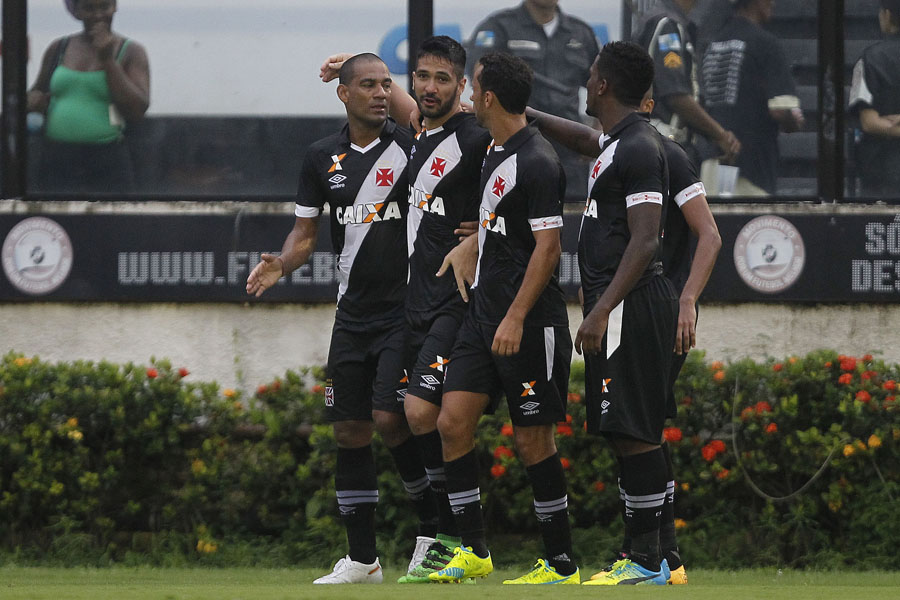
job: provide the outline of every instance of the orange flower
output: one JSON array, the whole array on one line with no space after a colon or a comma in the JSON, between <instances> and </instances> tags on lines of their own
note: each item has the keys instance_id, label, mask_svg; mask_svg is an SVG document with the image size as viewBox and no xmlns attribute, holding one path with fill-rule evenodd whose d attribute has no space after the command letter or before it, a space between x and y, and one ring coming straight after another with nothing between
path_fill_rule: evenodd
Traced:
<instances>
[{"instance_id":1,"label":"orange flower","mask_svg":"<svg viewBox=\"0 0 900 600\"><path fill-rule=\"evenodd\" d=\"M771 413L772 411L772 406L766 401L759 401L754 407L756 414Z\"/></svg>"},{"instance_id":2,"label":"orange flower","mask_svg":"<svg viewBox=\"0 0 900 600\"><path fill-rule=\"evenodd\" d=\"M567 413L565 422L568 424L570 424L573 422L573 418L571 414L568 414Z\"/></svg>"},{"instance_id":3,"label":"orange flower","mask_svg":"<svg viewBox=\"0 0 900 600\"><path fill-rule=\"evenodd\" d=\"M582 398L580 394L576 392L569 392L567 395L567 401L570 402L577 404L581 402Z\"/></svg>"},{"instance_id":4,"label":"orange flower","mask_svg":"<svg viewBox=\"0 0 900 600\"><path fill-rule=\"evenodd\" d=\"M856 359L852 357L846 357L840 361L840 366L841 370L846 371L851 371L855 370L856 366Z\"/></svg>"},{"instance_id":5,"label":"orange flower","mask_svg":"<svg viewBox=\"0 0 900 600\"><path fill-rule=\"evenodd\" d=\"M263 395L268 391L268 387L264 384L258 386L257 391L257 395L259 396Z\"/></svg>"},{"instance_id":6,"label":"orange flower","mask_svg":"<svg viewBox=\"0 0 900 600\"><path fill-rule=\"evenodd\" d=\"M742 421L746 421L746 420L754 415L754 409L751 407L745 407L741 412L741 419Z\"/></svg>"},{"instance_id":7,"label":"orange flower","mask_svg":"<svg viewBox=\"0 0 900 600\"><path fill-rule=\"evenodd\" d=\"M834 364L830 361L827 361L824 365L825 368L831 368L833 365Z\"/></svg>"},{"instance_id":8,"label":"orange flower","mask_svg":"<svg viewBox=\"0 0 900 600\"><path fill-rule=\"evenodd\" d=\"M514 453L507 447L503 445L500 445L495 448L493 455L495 459L499 459L502 457L506 457L510 458L514 457Z\"/></svg>"},{"instance_id":9,"label":"orange flower","mask_svg":"<svg viewBox=\"0 0 900 600\"><path fill-rule=\"evenodd\" d=\"M601 481L596 481L594 484L594 489L598 492L603 492L605 489L605 483Z\"/></svg>"},{"instance_id":10,"label":"orange flower","mask_svg":"<svg viewBox=\"0 0 900 600\"><path fill-rule=\"evenodd\" d=\"M888 380L882 385L883 389L887 391L894 391L896 388L896 382L893 380Z\"/></svg>"},{"instance_id":11,"label":"orange flower","mask_svg":"<svg viewBox=\"0 0 900 600\"><path fill-rule=\"evenodd\" d=\"M788 361L790 364L794 364L797 362L798 358L793 356L789 358Z\"/></svg>"},{"instance_id":12,"label":"orange flower","mask_svg":"<svg viewBox=\"0 0 900 600\"><path fill-rule=\"evenodd\" d=\"M841 384L847 385L851 383L852 381L852 375L849 373L844 373L838 378L838 382Z\"/></svg>"},{"instance_id":13,"label":"orange flower","mask_svg":"<svg viewBox=\"0 0 900 600\"><path fill-rule=\"evenodd\" d=\"M493 478L498 478L502 476L506 473L506 467L500 464L496 464L492 466L490 471Z\"/></svg>"},{"instance_id":14,"label":"orange flower","mask_svg":"<svg viewBox=\"0 0 900 600\"><path fill-rule=\"evenodd\" d=\"M725 378L725 372L721 370L714 372L713 379L718 382L722 382Z\"/></svg>"},{"instance_id":15,"label":"orange flower","mask_svg":"<svg viewBox=\"0 0 900 600\"><path fill-rule=\"evenodd\" d=\"M325 391L323 386L319 384L315 384L311 389L311 392L315 394L321 394Z\"/></svg>"},{"instance_id":16,"label":"orange flower","mask_svg":"<svg viewBox=\"0 0 900 600\"><path fill-rule=\"evenodd\" d=\"M722 361L713 361L710 365L710 370L717 371L723 369L724 365Z\"/></svg>"},{"instance_id":17,"label":"orange flower","mask_svg":"<svg viewBox=\"0 0 900 600\"><path fill-rule=\"evenodd\" d=\"M773 371L778 372L782 371L783 367L783 364L781 363L777 363L772 366Z\"/></svg>"},{"instance_id":18,"label":"orange flower","mask_svg":"<svg viewBox=\"0 0 900 600\"><path fill-rule=\"evenodd\" d=\"M146 370L146 376L151 379L157 378L158 374L158 370L155 368L151 367Z\"/></svg>"},{"instance_id":19,"label":"orange flower","mask_svg":"<svg viewBox=\"0 0 900 600\"><path fill-rule=\"evenodd\" d=\"M880 447L882 443L881 439L877 435L873 434L868 438L867 443L868 447L874 449Z\"/></svg>"},{"instance_id":20,"label":"orange flower","mask_svg":"<svg viewBox=\"0 0 900 600\"><path fill-rule=\"evenodd\" d=\"M687 526L687 522L683 519L679 518L675 518L677 519L674 519L674 527L677 529L682 529L686 527Z\"/></svg>"},{"instance_id":21,"label":"orange flower","mask_svg":"<svg viewBox=\"0 0 900 600\"><path fill-rule=\"evenodd\" d=\"M223 390L223 395L226 397L230 398L235 396L237 392L233 389L231 388L227 388Z\"/></svg>"},{"instance_id":22,"label":"orange flower","mask_svg":"<svg viewBox=\"0 0 900 600\"><path fill-rule=\"evenodd\" d=\"M514 433L513 425L507 423L502 425L500 432L502 436L508 437L512 437Z\"/></svg>"},{"instance_id":23,"label":"orange flower","mask_svg":"<svg viewBox=\"0 0 900 600\"><path fill-rule=\"evenodd\" d=\"M722 480L726 479L729 476L730 472L728 469L723 469L716 474L717 479Z\"/></svg>"},{"instance_id":24,"label":"orange flower","mask_svg":"<svg viewBox=\"0 0 900 600\"><path fill-rule=\"evenodd\" d=\"M873 359L874 358L872 354L865 354L862 358L863 361L867 362L871 362Z\"/></svg>"},{"instance_id":25,"label":"orange flower","mask_svg":"<svg viewBox=\"0 0 900 600\"><path fill-rule=\"evenodd\" d=\"M726 447L725 443L721 440L713 440L708 444L718 453L722 453L726 451Z\"/></svg>"},{"instance_id":26,"label":"orange flower","mask_svg":"<svg viewBox=\"0 0 900 600\"><path fill-rule=\"evenodd\" d=\"M869 403L871 399L871 395L866 390L861 390L856 393L855 400L865 403Z\"/></svg>"},{"instance_id":27,"label":"orange flower","mask_svg":"<svg viewBox=\"0 0 900 600\"><path fill-rule=\"evenodd\" d=\"M571 463L569 459L564 457L560 457L560 463L563 469L567 470L571 467Z\"/></svg>"},{"instance_id":28,"label":"orange flower","mask_svg":"<svg viewBox=\"0 0 900 600\"><path fill-rule=\"evenodd\" d=\"M573 430L571 426L566 424L561 424L557 426L557 430L556 432L558 435L569 436L569 437L573 436Z\"/></svg>"},{"instance_id":29,"label":"orange flower","mask_svg":"<svg viewBox=\"0 0 900 600\"><path fill-rule=\"evenodd\" d=\"M281 389L281 381L277 379L271 383L269 387L271 391L275 392Z\"/></svg>"},{"instance_id":30,"label":"orange flower","mask_svg":"<svg viewBox=\"0 0 900 600\"><path fill-rule=\"evenodd\" d=\"M184 367L180 367L182 368L179 368L178 373L181 378L187 377L190 373L188 369Z\"/></svg>"},{"instance_id":31,"label":"orange flower","mask_svg":"<svg viewBox=\"0 0 900 600\"><path fill-rule=\"evenodd\" d=\"M765 431L768 434L772 434L777 432L778 430L777 424L773 422L774 423L770 423L766 426Z\"/></svg>"},{"instance_id":32,"label":"orange flower","mask_svg":"<svg viewBox=\"0 0 900 600\"><path fill-rule=\"evenodd\" d=\"M717 454L715 449L711 445L707 444L701 449L701 453L704 459L708 462L712 462L715 458Z\"/></svg>"},{"instance_id":33,"label":"orange flower","mask_svg":"<svg viewBox=\"0 0 900 600\"><path fill-rule=\"evenodd\" d=\"M683 492L688 492L690 489L690 484L686 482L682 482L680 486Z\"/></svg>"},{"instance_id":34,"label":"orange flower","mask_svg":"<svg viewBox=\"0 0 900 600\"><path fill-rule=\"evenodd\" d=\"M668 427L664 429L663 434L665 441L674 443L682 441L683 436L682 431L676 427Z\"/></svg>"}]
</instances>

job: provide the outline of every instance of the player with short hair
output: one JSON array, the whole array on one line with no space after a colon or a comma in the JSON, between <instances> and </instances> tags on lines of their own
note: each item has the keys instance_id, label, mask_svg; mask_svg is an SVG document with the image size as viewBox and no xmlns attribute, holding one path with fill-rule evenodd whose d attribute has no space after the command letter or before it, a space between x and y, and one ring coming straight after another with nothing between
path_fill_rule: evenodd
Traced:
<instances>
[{"instance_id":1,"label":"player with short hair","mask_svg":"<svg viewBox=\"0 0 900 600\"><path fill-rule=\"evenodd\" d=\"M480 180L481 200L478 236L466 239L454 252L477 255L477 268L472 279L471 302L454 346L444 382L444 393L437 425L442 441L449 498L463 542L445 568L428 576L432 581L459 581L488 575L494 569L485 539L474 436L481 413L497 404L502 393L507 397L518 452L532 484L535 508L547 554L527 575L503 583L517 584L580 583L580 574L573 560L568 519L566 481L554 440L554 424L564 418L571 349L565 301L555 275L560 253L560 237L565 180L559 160L549 143L534 128L527 125L524 112L532 87L531 69L520 58L494 53L482 56L474 72L472 99L478 121L490 131L493 141L486 154Z\"/></svg>"},{"instance_id":2,"label":"player with short hair","mask_svg":"<svg viewBox=\"0 0 900 600\"><path fill-rule=\"evenodd\" d=\"M325 204L329 203L332 240L338 259L339 286L336 315L327 365L326 418L332 423L338 448L335 486L340 513L347 531L349 555L339 560L331 573L315 580L317 584L381 583L383 574L376 554L374 516L379 494L371 442L373 430L377 430L392 454L404 484L413 499L422 523L436 522L437 512L418 446L412 438L403 413L404 304L406 288L406 268L407 162L413 140L411 132L387 118L392 82L386 65L375 54L365 53L347 60L341 67L337 95L345 105L348 122L340 132L312 144L304 157L297 200L295 225L285 241L280 257L266 253L248 277L247 292L259 296L282 276L304 265L314 250L320 215Z\"/></svg>"}]
</instances>

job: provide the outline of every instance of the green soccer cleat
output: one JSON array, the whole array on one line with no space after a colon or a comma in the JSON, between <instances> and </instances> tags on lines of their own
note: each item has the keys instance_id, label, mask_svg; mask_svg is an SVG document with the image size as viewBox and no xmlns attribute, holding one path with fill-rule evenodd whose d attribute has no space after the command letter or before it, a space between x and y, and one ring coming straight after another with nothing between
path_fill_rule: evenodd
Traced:
<instances>
[{"instance_id":1,"label":"green soccer cleat","mask_svg":"<svg viewBox=\"0 0 900 600\"><path fill-rule=\"evenodd\" d=\"M559 574L554 567L550 566L544 559L538 559L533 570L526 574L515 579L503 581L503 584L580 584L580 573L578 569L573 574L565 576Z\"/></svg>"},{"instance_id":2,"label":"green soccer cleat","mask_svg":"<svg viewBox=\"0 0 900 600\"><path fill-rule=\"evenodd\" d=\"M627 558L614 563L611 570L602 577L586 581L581 585L636 585L641 584L666 585L670 574L665 563L661 564L659 571L651 571Z\"/></svg>"},{"instance_id":3,"label":"green soccer cleat","mask_svg":"<svg viewBox=\"0 0 900 600\"><path fill-rule=\"evenodd\" d=\"M415 583L430 583L429 575L442 569L448 564L453 557L453 550L445 545L442 541L436 540L428 548L422 561L406 574L398 579L398 583L402 584Z\"/></svg>"},{"instance_id":4,"label":"green soccer cleat","mask_svg":"<svg viewBox=\"0 0 900 600\"><path fill-rule=\"evenodd\" d=\"M485 558L478 557L470 547L458 547L453 550L454 556L444 568L428 575L430 581L439 582L462 582L463 580L487 576L494 570L490 554Z\"/></svg>"}]
</instances>

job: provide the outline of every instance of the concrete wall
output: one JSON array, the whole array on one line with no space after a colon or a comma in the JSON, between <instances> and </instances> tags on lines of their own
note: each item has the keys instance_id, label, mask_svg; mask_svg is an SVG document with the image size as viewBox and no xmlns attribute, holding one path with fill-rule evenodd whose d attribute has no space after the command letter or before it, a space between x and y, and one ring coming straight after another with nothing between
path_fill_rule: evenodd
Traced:
<instances>
[{"instance_id":1,"label":"concrete wall","mask_svg":"<svg viewBox=\"0 0 900 600\"><path fill-rule=\"evenodd\" d=\"M325 364L333 319L333 305L137 304L0 304L0 354L11 350L53 361L83 359L146 363L153 357L170 359L176 367L186 366L196 380L216 380L224 387L237 387L251 390L292 368ZM701 306L698 348L706 350L708 359L730 360L747 356L755 359L803 354L819 348L830 348L851 355L870 353L893 362L900 362L900 346L897 342L900 305L831 305L739 304ZM578 306L569 307L573 336L581 321Z\"/></svg>"}]
</instances>

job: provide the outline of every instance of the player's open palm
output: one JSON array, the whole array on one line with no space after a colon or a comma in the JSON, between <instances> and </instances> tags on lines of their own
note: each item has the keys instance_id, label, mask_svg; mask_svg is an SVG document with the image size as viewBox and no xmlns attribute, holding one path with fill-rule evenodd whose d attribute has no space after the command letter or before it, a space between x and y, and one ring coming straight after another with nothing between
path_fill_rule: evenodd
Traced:
<instances>
[{"instance_id":1,"label":"player's open palm","mask_svg":"<svg viewBox=\"0 0 900 600\"><path fill-rule=\"evenodd\" d=\"M248 277L246 288L247 293L259 297L269 288L275 285L281 277L283 273L283 263L280 257L270 254L261 254L261 261L253 270Z\"/></svg>"}]
</instances>

